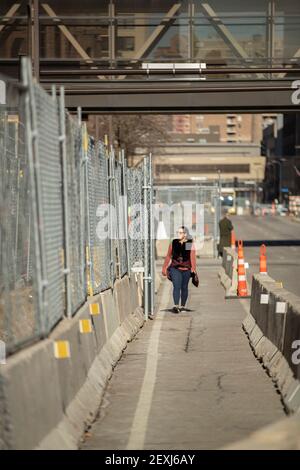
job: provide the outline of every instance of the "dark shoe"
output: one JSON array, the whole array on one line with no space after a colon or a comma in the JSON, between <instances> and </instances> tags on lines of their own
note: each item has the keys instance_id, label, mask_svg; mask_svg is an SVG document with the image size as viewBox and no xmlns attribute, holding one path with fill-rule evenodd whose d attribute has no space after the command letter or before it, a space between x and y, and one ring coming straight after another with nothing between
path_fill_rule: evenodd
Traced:
<instances>
[{"instance_id":1,"label":"dark shoe","mask_svg":"<svg viewBox=\"0 0 300 470\"><path fill-rule=\"evenodd\" d=\"M180 309L181 312L188 312L188 310L185 306L181 306Z\"/></svg>"},{"instance_id":2,"label":"dark shoe","mask_svg":"<svg viewBox=\"0 0 300 470\"><path fill-rule=\"evenodd\" d=\"M175 314L180 313L180 309L177 307L175 305L172 309L172 313L177 313Z\"/></svg>"}]
</instances>

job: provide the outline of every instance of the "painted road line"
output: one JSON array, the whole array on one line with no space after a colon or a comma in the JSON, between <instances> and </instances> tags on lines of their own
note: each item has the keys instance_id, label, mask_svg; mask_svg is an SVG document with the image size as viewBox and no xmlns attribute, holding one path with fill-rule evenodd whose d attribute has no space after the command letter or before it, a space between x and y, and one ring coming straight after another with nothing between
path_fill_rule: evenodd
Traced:
<instances>
[{"instance_id":1,"label":"painted road line","mask_svg":"<svg viewBox=\"0 0 300 470\"><path fill-rule=\"evenodd\" d=\"M165 281L162 294L162 301L160 304L160 311L156 316L149 341L145 371L143 382L140 392L139 398L134 417L129 438L126 449L129 450L140 450L144 448L149 416L151 408L157 372L159 343L160 333L165 314L164 310L167 308L170 300L171 284Z\"/></svg>"}]
</instances>

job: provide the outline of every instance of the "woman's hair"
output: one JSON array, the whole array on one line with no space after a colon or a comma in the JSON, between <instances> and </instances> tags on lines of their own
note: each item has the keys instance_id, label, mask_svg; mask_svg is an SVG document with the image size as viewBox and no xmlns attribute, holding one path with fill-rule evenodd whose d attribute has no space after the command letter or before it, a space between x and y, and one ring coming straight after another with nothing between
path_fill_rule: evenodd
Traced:
<instances>
[{"instance_id":1,"label":"woman's hair","mask_svg":"<svg viewBox=\"0 0 300 470\"><path fill-rule=\"evenodd\" d=\"M179 228L181 229L185 232L187 240L193 240L192 236L190 234L188 227L184 226L180 226Z\"/></svg>"}]
</instances>

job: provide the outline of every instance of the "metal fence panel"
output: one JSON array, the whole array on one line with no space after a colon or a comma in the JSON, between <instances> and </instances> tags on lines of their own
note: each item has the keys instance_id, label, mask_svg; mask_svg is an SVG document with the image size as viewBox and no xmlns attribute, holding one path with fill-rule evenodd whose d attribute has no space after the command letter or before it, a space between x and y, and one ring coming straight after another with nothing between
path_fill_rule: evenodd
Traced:
<instances>
[{"instance_id":1,"label":"metal fence panel","mask_svg":"<svg viewBox=\"0 0 300 470\"><path fill-rule=\"evenodd\" d=\"M117 276L117 232L115 206L116 193L115 188L115 160L114 149L111 147L108 157L108 178L109 186L108 184L109 206L110 210L109 217L110 228L109 232L110 260L110 279L111 285L112 287Z\"/></svg>"},{"instance_id":2,"label":"metal fence panel","mask_svg":"<svg viewBox=\"0 0 300 470\"><path fill-rule=\"evenodd\" d=\"M68 212L68 243L69 255L70 287L71 311L73 315L82 304L85 300L87 291L86 284L86 257L85 248L86 242L85 219L85 206L82 202L85 196L83 181L84 181L84 170L82 154L82 147L81 128L78 122L67 113L65 116L67 175L67 196Z\"/></svg>"},{"instance_id":3,"label":"metal fence panel","mask_svg":"<svg viewBox=\"0 0 300 470\"><path fill-rule=\"evenodd\" d=\"M106 156L106 151L103 142L99 141L97 147L97 151L99 162L100 167L99 168L100 173L99 174L101 184L100 189L99 203L107 208L107 212L104 213L107 217L108 211L109 196L108 193L108 160ZM110 259L109 255L110 249L109 242L109 238L107 235L102 242L102 252L101 250L103 260L102 263L102 276L103 280L102 285L102 289L107 289L110 285ZM108 223L105 227L108 233Z\"/></svg>"},{"instance_id":4,"label":"metal fence panel","mask_svg":"<svg viewBox=\"0 0 300 470\"><path fill-rule=\"evenodd\" d=\"M36 294L36 287L32 274L35 270L35 262L33 246L33 236L30 197L30 179L26 143L24 105L24 98L19 89L10 84L7 88L7 107L0 107L0 340L5 341L7 351L11 352L21 345L40 335L40 329L37 315Z\"/></svg>"},{"instance_id":5,"label":"metal fence panel","mask_svg":"<svg viewBox=\"0 0 300 470\"><path fill-rule=\"evenodd\" d=\"M22 61L23 88L12 87L12 93L8 93L9 106L0 109L0 337L10 352L48 334L65 314L73 316L89 294L93 295L112 286L117 276L122 276L128 272L130 267L145 267L144 279L147 284L148 310L151 314L153 303L153 249L151 237L152 221L151 204L152 200L151 165L150 159L145 159L145 164L137 168L128 169L122 152L121 160L116 161L113 148L109 152L102 142L95 143L94 139L88 136L85 125L74 119L64 110L63 89L59 99L49 95L38 85L33 83L30 61Z\"/></svg>"},{"instance_id":6,"label":"metal fence panel","mask_svg":"<svg viewBox=\"0 0 300 470\"><path fill-rule=\"evenodd\" d=\"M115 206L117 217L118 237L119 241L118 245L119 251L118 255L120 270L120 276L125 275L128 271L127 259L126 234L125 224L127 223L125 211L124 200L124 190L122 178L122 164L119 162L117 162L115 173L116 195L116 208Z\"/></svg>"},{"instance_id":7,"label":"metal fence panel","mask_svg":"<svg viewBox=\"0 0 300 470\"><path fill-rule=\"evenodd\" d=\"M59 142L59 114L57 101L49 95L38 85L34 85L31 100L33 108L34 124L37 137L36 142L35 162L36 166L37 193L39 218L39 230L42 264L43 309L45 314L42 316L44 333L48 333L64 315L64 257L63 222L62 175Z\"/></svg>"},{"instance_id":8,"label":"metal fence panel","mask_svg":"<svg viewBox=\"0 0 300 470\"><path fill-rule=\"evenodd\" d=\"M99 205L108 205L108 189L107 164L104 147L101 142L96 146L93 139L89 138L87 159L88 177L88 185L87 189L88 205L88 213L89 239L89 249L91 266L90 273L92 287L93 293L97 293L109 287L110 286L108 241L107 237L103 238L101 233L97 232L97 225L99 221L99 216L97 216L97 210L99 210Z\"/></svg>"},{"instance_id":9,"label":"metal fence panel","mask_svg":"<svg viewBox=\"0 0 300 470\"><path fill-rule=\"evenodd\" d=\"M143 183L144 177L143 168L137 167L139 168L131 168L127 170L128 182L128 212L130 225L129 230L129 245L131 266L144 266L144 243L143 236L144 230L142 213L143 215Z\"/></svg>"}]
</instances>

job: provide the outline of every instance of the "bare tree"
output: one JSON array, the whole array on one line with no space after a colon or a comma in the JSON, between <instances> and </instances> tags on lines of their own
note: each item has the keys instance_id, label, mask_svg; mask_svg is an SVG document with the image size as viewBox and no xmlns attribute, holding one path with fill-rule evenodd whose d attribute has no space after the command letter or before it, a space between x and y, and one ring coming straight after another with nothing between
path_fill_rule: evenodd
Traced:
<instances>
[{"instance_id":1,"label":"bare tree","mask_svg":"<svg viewBox=\"0 0 300 470\"><path fill-rule=\"evenodd\" d=\"M104 115L98 116L90 115L88 123L89 132L93 134L97 138L103 139L104 135L108 135L112 134L112 143L116 146L125 150L125 153L129 159L133 157L137 147L143 148L147 152L153 151L153 147L160 141L169 141L169 136L168 132L169 122L168 116L156 115L136 115L132 114L128 115L123 114L121 115Z\"/></svg>"}]
</instances>

